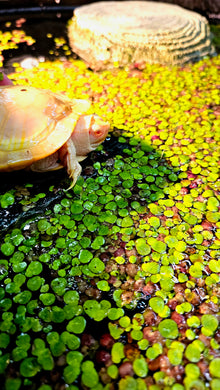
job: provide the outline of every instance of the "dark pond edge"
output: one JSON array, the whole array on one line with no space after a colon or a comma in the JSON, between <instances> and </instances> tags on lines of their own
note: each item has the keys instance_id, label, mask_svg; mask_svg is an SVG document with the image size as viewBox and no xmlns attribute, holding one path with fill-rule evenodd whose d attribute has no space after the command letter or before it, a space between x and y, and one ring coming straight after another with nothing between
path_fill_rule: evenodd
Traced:
<instances>
[{"instance_id":1,"label":"dark pond edge","mask_svg":"<svg viewBox=\"0 0 220 390\"><path fill-rule=\"evenodd\" d=\"M74 6L37 6L35 7L22 7L6 9L0 9L0 16L14 15L26 13L27 14L33 14L45 12L48 13L67 12L73 11L78 7Z\"/></svg>"}]
</instances>

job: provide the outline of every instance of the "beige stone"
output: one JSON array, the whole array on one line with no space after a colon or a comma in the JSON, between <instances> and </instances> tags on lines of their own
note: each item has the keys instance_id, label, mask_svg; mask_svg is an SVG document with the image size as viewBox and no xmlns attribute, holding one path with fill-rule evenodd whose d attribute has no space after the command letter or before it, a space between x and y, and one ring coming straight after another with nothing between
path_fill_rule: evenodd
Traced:
<instances>
[{"instance_id":1,"label":"beige stone","mask_svg":"<svg viewBox=\"0 0 220 390\"><path fill-rule=\"evenodd\" d=\"M140 63L144 62L165 64L170 65L180 65L190 62L199 60L205 56L214 55L214 49L211 43L209 26L207 20L203 17L195 12L189 11L179 6L157 2L147 1L104 1L89 4L77 8L68 26L68 36L72 50L88 63L90 67L97 70L102 69L111 68L117 63L121 66L125 66L129 63Z\"/></svg>"}]
</instances>

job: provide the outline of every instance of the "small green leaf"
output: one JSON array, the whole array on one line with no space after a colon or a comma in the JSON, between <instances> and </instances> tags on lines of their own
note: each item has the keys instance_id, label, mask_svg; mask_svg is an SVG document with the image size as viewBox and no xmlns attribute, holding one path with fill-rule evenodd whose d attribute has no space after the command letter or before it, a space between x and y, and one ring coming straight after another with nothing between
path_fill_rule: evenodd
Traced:
<instances>
[{"instance_id":1,"label":"small green leaf","mask_svg":"<svg viewBox=\"0 0 220 390\"><path fill-rule=\"evenodd\" d=\"M82 374L81 378L84 385L90 388L95 388L99 381L99 377L94 367L94 363L90 361L86 361L82 363Z\"/></svg>"},{"instance_id":2,"label":"small green leaf","mask_svg":"<svg viewBox=\"0 0 220 390\"><path fill-rule=\"evenodd\" d=\"M124 345L122 343L118 342L117 342L113 344L112 351L111 350L112 359L113 363L120 363L122 359L123 359L125 355L124 354Z\"/></svg>"},{"instance_id":3,"label":"small green leaf","mask_svg":"<svg viewBox=\"0 0 220 390\"><path fill-rule=\"evenodd\" d=\"M37 361L37 359L33 357L30 357L23 360L20 365L20 371L21 375L28 378L31 377L35 376L40 370L40 366Z\"/></svg>"},{"instance_id":4,"label":"small green leaf","mask_svg":"<svg viewBox=\"0 0 220 390\"><path fill-rule=\"evenodd\" d=\"M89 268L93 273L97 274L102 273L105 269L105 264L98 258L93 258L89 264Z\"/></svg>"},{"instance_id":5,"label":"small green leaf","mask_svg":"<svg viewBox=\"0 0 220 390\"><path fill-rule=\"evenodd\" d=\"M159 253L164 253L166 250L166 244L163 242L153 237L151 237L148 239L148 243L152 248L153 250Z\"/></svg>"},{"instance_id":6,"label":"small green leaf","mask_svg":"<svg viewBox=\"0 0 220 390\"><path fill-rule=\"evenodd\" d=\"M98 282L97 285L98 289L102 291L109 291L110 289L110 287L107 281L103 280L102 280Z\"/></svg>"},{"instance_id":7,"label":"small green leaf","mask_svg":"<svg viewBox=\"0 0 220 390\"><path fill-rule=\"evenodd\" d=\"M145 239L144 238L141 238L137 239L135 244L137 251L139 254L144 256L148 255L151 251L150 246L147 244Z\"/></svg>"},{"instance_id":8,"label":"small green leaf","mask_svg":"<svg viewBox=\"0 0 220 390\"><path fill-rule=\"evenodd\" d=\"M178 334L178 328L176 322L170 319L166 319L162 321L159 324L158 328L162 336L169 339L173 339L177 338Z\"/></svg>"},{"instance_id":9,"label":"small green leaf","mask_svg":"<svg viewBox=\"0 0 220 390\"><path fill-rule=\"evenodd\" d=\"M162 298L158 297L154 297L150 299L149 303L152 308L155 312L155 313L160 314L161 310L162 312L164 308L164 300Z\"/></svg>"},{"instance_id":10,"label":"small green leaf","mask_svg":"<svg viewBox=\"0 0 220 390\"><path fill-rule=\"evenodd\" d=\"M6 208L14 203L15 199L13 194L9 192L6 192L5 194L0 197L0 203L2 208Z\"/></svg>"},{"instance_id":11,"label":"small green leaf","mask_svg":"<svg viewBox=\"0 0 220 390\"><path fill-rule=\"evenodd\" d=\"M215 358L210 362L209 369L211 376L216 378L220 378L220 358L216 357L218 358Z\"/></svg>"},{"instance_id":12,"label":"small green leaf","mask_svg":"<svg viewBox=\"0 0 220 390\"><path fill-rule=\"evenodd\" d=\"M134 360L133 364L133 368L136 375L140 377L146 377L148 372L148 366L146 360L143 358L138 358Z\"/></svg>"},{"instance_id":13,"label":"small green leaf","mask_svg":"<svg viewBox=\"0 0 220 390\"><path fill-rule=\"evenodd\" d=\"M35 275L39 275L42 271L43 267L41 263L37 261L32 261L29 265L25 273L25 274L27 277L31 277Z\"/></svg>"},{"instance_id":14,"label":"small green leaf","mask_svg":"<svg viewBox=\"0 0 220 390\"><path fill-rule=\"evenodd\" d=\"M93 254L89 251L85 249L84 249L82 250L81 250L79 254L79 258L80 262L84 264L89 262L93 257Z\"/></svg>"},{"instance_id":15,"label":"small green leaf","mask_svg":"<svg viewBox=\"0 0 220 390\"><path fill-rule=\"evenodd\" d=\"M6 242L8 243L3 243L1 246L1 250L4 255L7 256L11 256L13 253L15 248L14 245L10 244L12 243Z\"/></svg>"},{"instance_id":16,"label":"small green leaf","mask_svg":"<svg viewBox=\"0 0 220 390\"><path fill-rule=\"evenodd\" d=\"M66 330L73 333L79 334L83 333L84 330L86 325L86 321L84 317L80 316L78 316L73 319L74 320L69 321L69 325L68 323Z\"/></svg>"}]
</instances>

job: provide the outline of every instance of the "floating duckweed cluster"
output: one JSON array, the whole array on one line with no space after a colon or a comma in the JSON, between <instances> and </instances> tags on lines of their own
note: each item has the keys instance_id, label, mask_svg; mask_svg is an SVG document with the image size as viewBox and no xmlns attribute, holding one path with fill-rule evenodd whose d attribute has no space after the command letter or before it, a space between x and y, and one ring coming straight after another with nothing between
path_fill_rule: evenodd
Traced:
<instances>
[{"instance_id":1,"label":"floating duckweed cluster","mask_svg":"<svg viewBox=\"0 0 220 390\"><path fill-rule=\"evenodd\" d=\"M22 388L44 390L60 389L133 390L216 390L220 388L219 282L220 278L219 145L220 111L219 78L220 56L182 68L169 68L156 65L135 65L126 69L93 73L80 61L45 62L30 71L19 70L11 76L15 82L63 92L70 97L87 98L93 102L91 110L110 121L113 135L117 137L121 152L110 150L111 139L95 152L93 165L84 166L83 173L72 190L62 193L61 198L34 219L29 219L11 229L2 237L0 266L1 272L0 305L2 312L0 327L0 370L7 390ZM30 199L25 192L19 194L13 187L0 196L2 210L8 211L15 203L25 208L47 195L40 192Z\"/></svg>"},{"instance_id":2,"label":"floating duckweed cluster","mask_svg":"<svg viewBox=\"0 0 220 390\"><path fill-rule=\"evenodd\" d=\"M0 67L2 67L4 58L3 53L4 50L14 49L18 49L18 44L22 43L26 43L28 46L32 45L35 41L32 37L27 35L24 30L17 29L13 29L15 30L9 30L4 32L0 31L1 40L0 51ZM10 23L6 23L7 27L10 27Z\"/></svg>"}]
</instances>

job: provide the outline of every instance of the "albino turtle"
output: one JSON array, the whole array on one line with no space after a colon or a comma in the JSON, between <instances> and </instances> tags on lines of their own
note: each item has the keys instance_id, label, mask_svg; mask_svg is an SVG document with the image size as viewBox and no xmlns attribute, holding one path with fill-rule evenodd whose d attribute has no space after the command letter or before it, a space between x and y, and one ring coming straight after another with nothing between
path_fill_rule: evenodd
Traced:
<instances>
[{"instance_id":1,"label":"albino turtle","mask_svg":"<svg viewBox=\"0 0 220 390\"><path fill-rule=\"evenodd\" d=\"M34 171L48 171L66 167L69 175L72 180L72 188L81 172L81 167L78 162L86 158L87 154L94 149L106 138L109 128L109 124L96 115L84 115L91 104L85 100L70 100L62 95L56 94L46 90L23 86L10 86L0 86L0 171L9 171L28 168Z\"/></svg>"}]
</instances>

